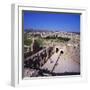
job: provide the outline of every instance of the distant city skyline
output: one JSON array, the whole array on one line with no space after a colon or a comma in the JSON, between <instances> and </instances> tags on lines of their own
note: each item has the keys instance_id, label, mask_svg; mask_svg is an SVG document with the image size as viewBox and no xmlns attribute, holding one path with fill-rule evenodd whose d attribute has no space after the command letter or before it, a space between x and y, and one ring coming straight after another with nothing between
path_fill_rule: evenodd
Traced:
<instances>
[{"instance_id":1,"label":"distant city skyline","mask_svg":"<svg viewBox=\"0 0 90 90\"><path fill-rule=\"evenodd\" d=\"M38 29L44 31L42 30L51 31L57 31L72 32L80 32L80 14L76 14L72 13L74 14L70 13L54 13L42 12L36 11L38 12L34 11L23 11L23 25L24 23L23 27L24 25L24 31L26 29L30 30L28 29L32 29L31 28L35 30L36 29L37 30Z\"/></svg>"}]
</instances>

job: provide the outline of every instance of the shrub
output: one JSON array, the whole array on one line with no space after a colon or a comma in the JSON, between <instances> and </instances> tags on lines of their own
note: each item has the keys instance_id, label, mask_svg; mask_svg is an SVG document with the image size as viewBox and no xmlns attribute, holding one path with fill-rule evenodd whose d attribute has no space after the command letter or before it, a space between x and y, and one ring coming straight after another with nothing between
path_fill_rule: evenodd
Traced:
<instances>
[{"instance_id":1,"label":"shrub","mask_svg":"<svg viewBox=\"0 0 90 90\"><path fill-rule=\"evenodd\" d=\"M24 42L24 44L30 46L32 42L32 40L30 39L25 39Z\"/></svg>"}]
</instances>

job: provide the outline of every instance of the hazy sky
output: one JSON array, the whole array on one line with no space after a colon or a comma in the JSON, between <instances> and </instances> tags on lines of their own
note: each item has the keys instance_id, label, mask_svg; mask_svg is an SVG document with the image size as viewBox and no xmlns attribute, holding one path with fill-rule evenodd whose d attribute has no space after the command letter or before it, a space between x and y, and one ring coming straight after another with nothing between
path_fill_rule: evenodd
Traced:
<instances>
[{"instance_id":1,"label":"hazy sky","mask_svg":"<svg viewBox=\"0 0 90 90\"><path fill-rule=\"evenodd\" d=\"M55 31L60 31L75 32L80 32L80 14L74 14L66 13L68 14L64 13L52 13L42 12L24 11L23 14L24 26L24 30L27 29L31 28L36 29L42 29L43 31L43 29L48 31L52 31L50 30Z\"/></svg>"}]
</instances>

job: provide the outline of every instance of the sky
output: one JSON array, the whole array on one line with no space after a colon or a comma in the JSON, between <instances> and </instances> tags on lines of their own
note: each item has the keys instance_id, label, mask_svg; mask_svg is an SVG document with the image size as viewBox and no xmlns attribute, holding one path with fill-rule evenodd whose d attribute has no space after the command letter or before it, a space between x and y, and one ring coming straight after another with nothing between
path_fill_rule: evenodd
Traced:
<instances>
[{"instance_id":1,"label":"sky","mask_svg":"<svg viewBox=\"0 0 90 90\"><path fill-rule=\"evenodd\" d=\"M55 13L41 12L37 11L39 12L33 11L23 11L23 18L24 30L27 29L29 30L30 28L35 29L45 30L50 31L59 31L74 32L80 32L80 14L76 14L66 13Z\"/></svg>"}]
</instances>

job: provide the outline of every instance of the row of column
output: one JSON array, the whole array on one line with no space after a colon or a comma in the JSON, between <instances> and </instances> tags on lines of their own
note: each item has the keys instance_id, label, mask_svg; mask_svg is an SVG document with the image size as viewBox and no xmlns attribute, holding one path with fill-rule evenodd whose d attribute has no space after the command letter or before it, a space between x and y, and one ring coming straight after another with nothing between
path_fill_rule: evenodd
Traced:
<instances>
[{"instance_id":1,"label":"row of column","mask_svg":"<svg viewBox=\"0 0 90 90\"><path fill-rule=\"evenodd\" d=\"M38 68L42 67L52 55L54 52L53 53L54 47L49 47L47 48L42 50L38 52L34 55L29 58L29 59L24 61L24 67L29 68L37 69Z\"/></svg>"}]
</instances>

